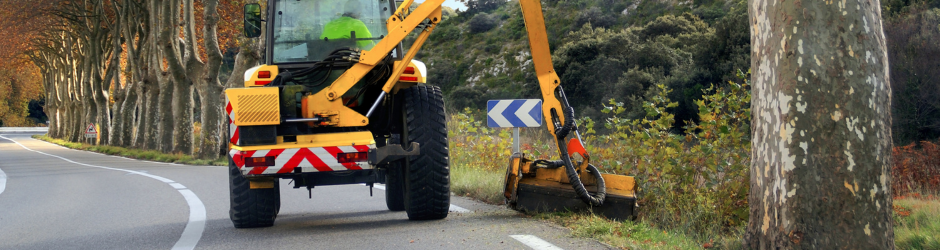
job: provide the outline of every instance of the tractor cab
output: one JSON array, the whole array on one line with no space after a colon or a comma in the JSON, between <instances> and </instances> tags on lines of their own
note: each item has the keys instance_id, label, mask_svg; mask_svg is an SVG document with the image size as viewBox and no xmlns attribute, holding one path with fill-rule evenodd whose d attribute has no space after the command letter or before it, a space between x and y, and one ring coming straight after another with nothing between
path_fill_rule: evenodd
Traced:
<instances>
[{"instance_id":1,"label":"tractor cab","mask_svg":"<svg viewBox=\"0 0 940 250\"><path fill-rule=\"evenodd\" d=\"M388 34L386 22L395 10L395 2L391 0L272 0L268 2L265 23L265 52L264 64L276 65L302 64L326 60L336 49L351 48L369 50ZM257 37L261 35L262 23L260 5L250 5L245 8L245 17L246 37ZM392 51L392 56L397 58L401 51L400 47Z\"/></svg>"}]
</instances>

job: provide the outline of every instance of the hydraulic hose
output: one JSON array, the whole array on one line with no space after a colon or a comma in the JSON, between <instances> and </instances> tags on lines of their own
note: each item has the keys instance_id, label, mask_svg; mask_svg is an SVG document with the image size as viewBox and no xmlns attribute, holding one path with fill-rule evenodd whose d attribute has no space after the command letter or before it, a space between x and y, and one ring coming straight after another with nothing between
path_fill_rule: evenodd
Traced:
<instances>
[{"instance_id":1,"label":"hydraulic hose","mask_svg":"<svg viewBox=\"0 0 940 250\"><path fill-rule=\"evenodd\" d=\"M570 107L566 109L565 110L564 116L567 117L562 127L557 130L556 130L555 134L556 136L559 140L563 140L570 132L573 126L574 109Z\"/></svg>"},{"instance_id":2,"label":"hydraulic hose","mask_svg":"<svg viewBox=\"0 0 940 250\"><path fill-rule=\"evenodd\" d=\"M581 181L573 164L567 152L567 146L563 143L559 143L559 147L562 152L561 157L565 164L568 179L579 198L586 203L592 206L598 206L602 205L606 197L606 188L604 180L601 175L600 171L596 167L591 164L588 165L587 170L596 178L597 192L594 194L590 194L586 189Z\"/></svg>"},{"instance_id":3,"label":"hydraulic hose","mask_svg":"<svg viewBox=\"0 0 940 250\"><path fill-rule=\"evenodd\" d=\"M563 126L555 132L561 157L564 164L569 181L579 198L586 203L592 206L598 206L602 205L606 197L606 186L599 170L595 166L588 164L587 170L596 178L597 192L593 195L588 192L581 181L573 164L568 153L567 145L564 142L565 137L569 134L573 127L574 113L574 108L568 107L563 114L566 118Z\"/></svg>"}]
</instances>

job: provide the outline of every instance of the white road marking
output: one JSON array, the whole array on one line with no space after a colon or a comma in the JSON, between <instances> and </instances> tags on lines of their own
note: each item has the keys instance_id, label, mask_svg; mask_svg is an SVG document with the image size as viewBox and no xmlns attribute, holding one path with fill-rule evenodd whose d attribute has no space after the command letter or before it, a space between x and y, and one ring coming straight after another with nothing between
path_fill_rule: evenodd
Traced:
<instances>
[{"instance_id":1,"label":"white road marking","mask_svg":"<svg viewBox=\"0 0 940 250\"><path fill-rule=\"evenodd\" d=\"M449 208L449 212L462 213L468 213L472 212L472 211L453 204L450 204ZM375 189L386 190L385 186L380 184L374 184Z\"/></svg>"},{"instance_id":2,"label":"white road marking","mask_svg":"<svg viewBox=\"0 0 940 250\"><path fill-rule=\"evenodd\" d=\"M2 170L1 168L0 170L0 194L2 194L5 189L7 176L6 175Z\"/></svg>"},{"instance_id":3,"label":"white road marking","mask_svg":"<svg viewBox=\"0 0 940 250\"><path fill-rule=\"evenodd\" d=\"M189 250L194 249L201 237L205 228L206 220L206 210L202 203L195 193L188 189L180 189L178 190L190 206L189 219L180 238L172 248L174 250ZM198 204L198 206L194 206L191 204Z\"/></svg>"},{"instance_id":4,"label":"white road marking","mask_svg":"<svg viewBox=\"0 0 940 250\"><path fill-rule=\"evenodd\" d=\"M169 179L139 171L130 170L100 166L87 164L73 161L66 158L31 149L20 143L12 139L0 135L0 138L11 141L29 151L57 158L78 165L130 173L145 176L168 184L179 192L185 199L190 209L188 221L180 238L175 244L172 249L177 250L190 249L194 249L201 237L205 228L206 218L206 210L204 205L198 197L190 190L181 184ZM5 187L5 177L1 179ZM2 191L3 186L0 186L0 191Z\"/></svg>"},{"instance_id":5,"label":"white road marking","mask_svg":"<svg viewBox=\"0 0 940 250\"><path fill-rule=\"evenodd\" d=\"M449 211L449 212L462 213L467 213L472 212L469 210L453 204L450 204Z\"/></svg>"},{"instance_id":6,"label":"white road marking","mask_svg":"<svg viewBox=\"0 0 940 250\"><path fill-rule=\"evenodd\" d=\"M509 236L535 250L562 250L562 249L548 242L543 240L536 236L530 235L511 235Z\"/></svg>"},{"instance_id":7,"label":"white road marking","mask_svg":"<svg viewBox=\"0 0 940 250\"><path fill-rule=\"evenodd\" d=\"M174 182L173 183L169 183L169 185L177 189L187 189L184 185Z\"/></svg>"}]
</instances>

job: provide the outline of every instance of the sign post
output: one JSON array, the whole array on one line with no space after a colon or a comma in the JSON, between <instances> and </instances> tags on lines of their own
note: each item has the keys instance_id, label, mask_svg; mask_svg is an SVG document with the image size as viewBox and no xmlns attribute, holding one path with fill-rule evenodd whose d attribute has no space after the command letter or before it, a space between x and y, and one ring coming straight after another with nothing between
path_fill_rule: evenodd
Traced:
<instances>
[{"instance_id":1,"label":"sign post","mask_svg":"<svg viewBox=\"0 0 940 250\"><path fill-rule=\"evenodd\" d=\"M95 125L92 123L90 123L88 127L86 129L84 135L85 133L85 138L97 138L98 134L98 132Z\"/></svg>"},{"instance_id":2,"label":"sign post","mask_svg":"<svg viewBox=\"0 0 940 250\"><path fill-rule=\"evenodd\" d=\"M509 100L489 100L487 103L487 127L513 127L513 153L521 152L520 148L519 127L540 127L542 122L541 99L511 99Z\"/></svg>"}]
</instances>

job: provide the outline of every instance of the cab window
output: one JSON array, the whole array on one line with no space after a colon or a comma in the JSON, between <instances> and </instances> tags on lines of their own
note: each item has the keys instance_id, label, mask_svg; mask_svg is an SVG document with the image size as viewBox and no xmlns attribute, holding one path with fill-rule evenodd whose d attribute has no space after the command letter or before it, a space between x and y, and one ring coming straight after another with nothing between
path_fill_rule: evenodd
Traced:
<instances>
[{"instance_id":1,"label":"cab window","mask_svg":"<svg viewBox=\"0 0 940 250\"><path fill-rule=\"evenodd\" d=\"M394 10L391 0L277 0L274 4L272 39L273 51L273 63L308 62L323 60L333 50L345 47L354 47L366 50L371 49L376 43L387 35L386 21Z\"/></svg>"}]
</instances>

